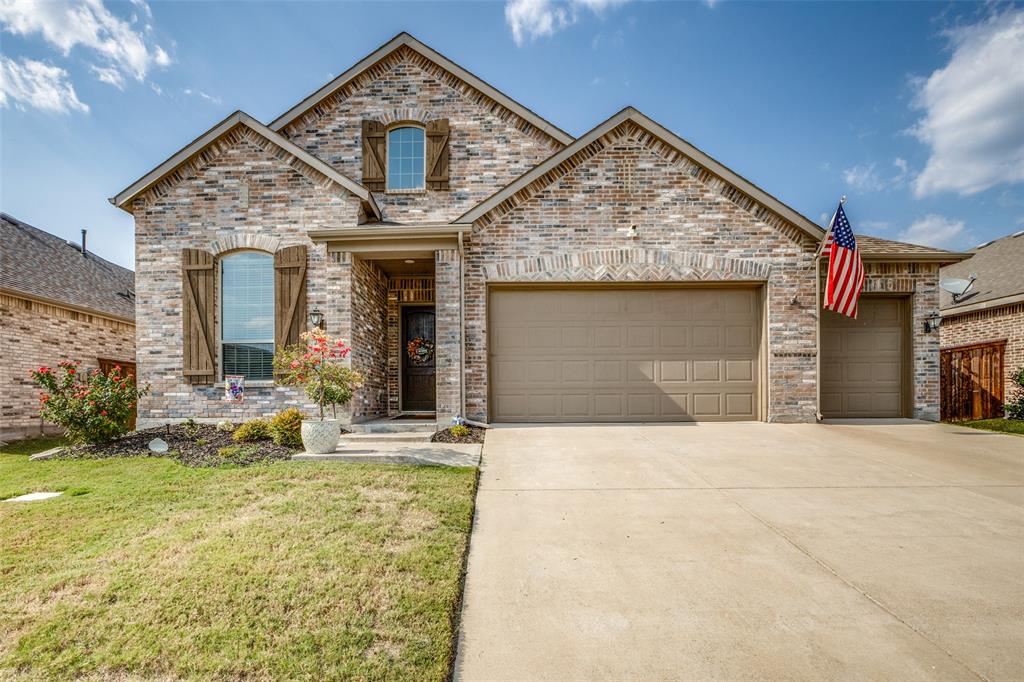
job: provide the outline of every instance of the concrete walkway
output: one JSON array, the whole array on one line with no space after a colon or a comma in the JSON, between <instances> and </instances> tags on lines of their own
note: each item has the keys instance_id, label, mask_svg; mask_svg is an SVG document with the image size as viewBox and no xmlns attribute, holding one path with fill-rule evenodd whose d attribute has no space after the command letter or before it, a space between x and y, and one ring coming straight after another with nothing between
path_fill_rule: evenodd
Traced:
<instances>
[{"instance_id":1,"label":"concrete walkway","mask_svg":"<svg viewBox=\"0 0 1024 682\"><path fill-rule=\"evenodd\" d=\"M639 425L500 428L490 431L485 444L456 664L456 680L765 679L1024 679L1024 438L911 421L872 425L787 425L763 424Z\"/></svg>"}]
</instances>

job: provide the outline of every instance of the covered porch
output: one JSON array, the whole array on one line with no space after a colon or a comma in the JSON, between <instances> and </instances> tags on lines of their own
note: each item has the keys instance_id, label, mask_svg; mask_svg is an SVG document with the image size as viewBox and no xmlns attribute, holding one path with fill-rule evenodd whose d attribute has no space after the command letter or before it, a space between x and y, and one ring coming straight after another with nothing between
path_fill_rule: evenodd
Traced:
<instances>
[{"instance_id":1,"label":"covered porch","mask_svg":"<svg viewBox=\"0 0 1024 682\"><path fill-rule=\"evenodd\" d=\"M393 418L404 420L436 419L438 425L447 425L453 417L462 415L462 238L463 226L382 226L313 231L309 234L314 241L326 243L329 275L323 295L326 325L329 333L349 339L353 349L352 366L364 376L364 384L351 403L351 421L357 423Z\"/></svg>"}]
</instances>

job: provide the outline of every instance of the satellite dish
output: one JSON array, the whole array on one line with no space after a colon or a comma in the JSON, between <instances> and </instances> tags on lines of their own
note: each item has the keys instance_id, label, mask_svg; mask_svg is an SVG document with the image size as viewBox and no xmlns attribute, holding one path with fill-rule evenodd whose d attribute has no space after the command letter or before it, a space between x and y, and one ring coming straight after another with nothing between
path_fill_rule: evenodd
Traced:
<instances>
[{"instance_id":1,"label":"satellite dish","mask_svg":"<svg viewBox=\"0 0 1024 682\"><path fill-rule=\"evenodd\" d=\"M954 302L967 293L970 289L976 279L976 275L971 275L970 279L956 278L951 278L941 279L939 283L940 288L952 295Z\"/></svg>"}]
</instances>

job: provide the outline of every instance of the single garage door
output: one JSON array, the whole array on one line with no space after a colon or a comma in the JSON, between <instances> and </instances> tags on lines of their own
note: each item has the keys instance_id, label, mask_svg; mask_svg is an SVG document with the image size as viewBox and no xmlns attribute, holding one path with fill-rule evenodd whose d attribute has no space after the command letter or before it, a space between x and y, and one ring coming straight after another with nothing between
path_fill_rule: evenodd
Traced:
<instances>
[{"instance_id":1,"label":"single garage door","mask_svg":"<svg viewBox=\"0 0 1024 682\"><path fill-rule=\"evenodd\" d=\"M853 319L825 310L822 319L822 372L821 403L823 416L836 418L867 417L903 417L905 373L907 307L905 297L863 297L859 303L858 318Z\"/></svg>"},{"instance_id":2,"label":"single garage door","mask_svg":"<svg viewBox=\"0 0 1024 682\"><path fill-rule=\"evenodd\" d=\"M758 391L760 334L759 291L751 288L612 288L588 287L576 288L492 289L489 301L489 373L492 420L507 422L754 420L759 418Z\"/></svg>"}]
</instances>

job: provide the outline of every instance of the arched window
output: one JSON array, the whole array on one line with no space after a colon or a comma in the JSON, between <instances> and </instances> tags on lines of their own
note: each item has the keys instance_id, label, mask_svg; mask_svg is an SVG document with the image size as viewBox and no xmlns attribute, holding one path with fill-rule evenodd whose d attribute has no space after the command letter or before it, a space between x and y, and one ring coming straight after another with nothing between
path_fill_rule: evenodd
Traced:
<instances>
[{"instance_id":1,"label":"arched window","mask_svg":"<svg viewBox=\"0 0 1024 682\"><path fill-rule=\"evenodd\" d=\"M423 128L411 126L392 128L387 135L387 188L394 190L424 189L425 132Z\"/></svg>"},{"instance_id":2,"label":"arched window","mask_svg":"<svg viewBox=\"0 0 1024 682\"><path fill-rule=\"evenodd\" d=\"M272 255L260 252L240 252L221 258L221 314L220 318L222 366L224 375L241 375L250 380L273 380L272 360L274 353L274 263Z\"/></svg>"}]
</instances>

